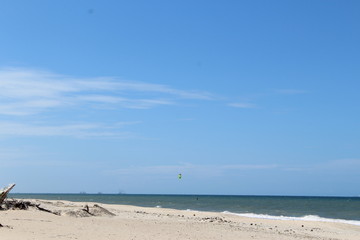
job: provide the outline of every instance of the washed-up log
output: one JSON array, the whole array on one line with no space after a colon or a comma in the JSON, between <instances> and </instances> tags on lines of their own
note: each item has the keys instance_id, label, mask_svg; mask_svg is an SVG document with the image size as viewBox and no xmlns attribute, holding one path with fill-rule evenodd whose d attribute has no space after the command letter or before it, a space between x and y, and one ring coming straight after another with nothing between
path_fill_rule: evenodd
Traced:
<instances>
[{"instance_id":1,"label":"washed-up log","mask_svg":"<svg viewBox=\"0 0 360 240\"><path fill-rule=\"evenodd\" d=\"M6 199L8 194L15 185L16 184L12 184L7 187L1 190L0 191L0 205L2 204L5 199Z\"/></svg>"},{"instance_id":2,"label":"washed-up log","mask_svg":"<svg viewBox=\"0 0 360 240\"><path fill-rule=\"evenodd\" d=\"M33 207L37 209L38 210L57 215L61 215L60 214L59 212L49 210L45 208L40 207L40 204L33 203L29 201L26 201L13 199L11 200L5 200L1 206L0 209L3 210L10 210L8 209L17 210L26 210L30 207Z\"/></svg>"}]
</instances>

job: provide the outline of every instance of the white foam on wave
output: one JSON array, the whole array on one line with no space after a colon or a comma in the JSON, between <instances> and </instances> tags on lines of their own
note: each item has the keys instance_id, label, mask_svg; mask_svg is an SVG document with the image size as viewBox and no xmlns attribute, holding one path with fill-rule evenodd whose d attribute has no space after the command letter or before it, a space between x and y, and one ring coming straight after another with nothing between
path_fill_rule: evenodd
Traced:
<instances>
[{"instance_id":1,"label":"white foam on wave","mask_svg":"<svg viewBox=\"0 0 360 240\"><path fill-rule=\"evenodd\" d=\"M264 214L244 213L234 213L226 211L223 212L223 213L240 216L244 217L255 218L265 219L280 220L294 221L295 220L310 221L327 222L342 223L360 226L360 221L353 220L335 219L325 218L315 215L307 215L302 217L298 217L278 216L268 215Z\"/></svg>"},{"instance_id":2,"label":"white foam on wave","mask_svg":"<svg viewBox=\"0 0 360 240\"><path fill-rule=\"evenodd\" d=\"M195 212L200 212L200 211L192 209L186 209L186 211Z\"/></svg>"}]
</instances>

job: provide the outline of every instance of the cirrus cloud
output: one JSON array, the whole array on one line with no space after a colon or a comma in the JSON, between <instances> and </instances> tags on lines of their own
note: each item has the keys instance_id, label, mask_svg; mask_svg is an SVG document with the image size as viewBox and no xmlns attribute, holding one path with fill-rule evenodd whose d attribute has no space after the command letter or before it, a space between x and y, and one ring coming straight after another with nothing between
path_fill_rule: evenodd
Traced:
<instances>
[{"instance_id":1,"label":"cirrus cloud","mask_svg":"<svg viewBox=\"0 0 360 240\"><path fill-rule=\"evenodd\" d=\"M130 81L126 81L115 77L105 77L83 78L62 75L50 72L30 69L8 68L0 69L0 115L14 115L14 116L38 114L49 109L54 109L62 107L77 107L86 104L96 104L113 108L147 109L163 105L173 105L182 100L208 100L212 99L212 94L205 92L180 90L164 85Z\"/></svg>"}]
</instances>

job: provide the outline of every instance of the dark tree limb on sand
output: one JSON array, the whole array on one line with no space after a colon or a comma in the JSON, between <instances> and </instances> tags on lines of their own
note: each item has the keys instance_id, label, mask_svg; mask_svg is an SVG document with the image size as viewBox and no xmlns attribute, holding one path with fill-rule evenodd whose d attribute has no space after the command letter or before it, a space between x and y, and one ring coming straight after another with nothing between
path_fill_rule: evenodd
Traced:
<instances>
[{"instance_id":1,"label":"dark tree limb on sand","mask_svg":"<svg viewBox=\"0 0 360 240\"><path fill-rule=\"evenodd\" d=\"M38 210L54 214L59 216L60 214L60 213L49 210L44 208L40 207L40 204L36 204L36 206L34 203L35 206Z\"/></svg>"},{"instance_id":2,"label":"dark tree limb on sand","mask_svg":"<svg viewBox=\"0 0 360 240\"><path fill-rule=\"evenodd\" d=\"M86 205L85 206L82 210L89 214L89 215L94 216L94 214L93 214L89 211L89 207L90 206Z\"/></svg>"}]
</instances>

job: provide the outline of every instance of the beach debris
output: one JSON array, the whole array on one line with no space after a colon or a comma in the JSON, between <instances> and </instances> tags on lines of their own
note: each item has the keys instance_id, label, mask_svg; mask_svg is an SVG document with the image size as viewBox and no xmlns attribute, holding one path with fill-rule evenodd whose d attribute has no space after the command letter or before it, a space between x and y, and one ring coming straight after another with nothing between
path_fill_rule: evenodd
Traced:
<instances>
[{"instance_id":1,"label":"beach debris","mask_svg":"<svg viewBox=\"0 0 360 240\"><path fill-rule=\"evenodd\" d=\"M26 210L30 207L28 206L32 206L32 203L28 201L26 201L11 199L13 200L7 200L3 201L3 204L2 204L0 209L3 210L7 210L11 209L14 210Z\"/></svg>"},{"instance_id":2,"label":"beach debris","mask_svg":"<svg viewBox=\"0 0 360 240\"><path fill-rule=\"evenodd\" d=\"M10 184L9 186L5 188L0 190L0 206L7 197L7 194L12 190L15 185L16 184Z\"/></svg>"},{"instance_id":3,"label":"beach debris","mask_svg":"<svg viewBox=\"0 0 360 240\"><path fill-rule=\"evenodd\" d=\"M60 215L60 213L56 211L53 211L40 207L40 204L35 204L35 206L38 210L54 214L55 215L61 216Z\"/></svg>"},{"instance_id":4,"label":"beach debris","mask_svg":"<svg viewBox=\"0 0 360 240\"><path fill-rule=\"evenodd\" d=\"M224 223L228 222L228 221L220 217L205 217L200 219L203 221L212 222Z\"/></svg>"},{"instance_id":5,"label":"beach debris","mask_svg":"<svg viewBox=\"0 0 360 240\"><path fill-rule=\"evenodd\" d=\"M88 204L87 206L86 204L82 210L91 215L92 215L94 214L90 213L89 208Z\"/></svg>"},{"instance_id":6,"label":"beach debris","mask_svg":"<svg viewBox=\"0 0 360 240\"><path fill-rule=\"evenodd\" d=\"M11 226L7 225L0 224L0 228L6 228L13 229Z\"/></svg>"},{"instance_id":7,"label":"beach debris","mask_svg":"<svg viewBox=\"0 0 360 240\"><path fill-rule=\"evenodd\" d=\"M135 213L145 214L149 214L147 212L143 211L135 211Z\"/></svg>"},{"instance_id":8,"label":"beach debris","mask_svg":"<svg viewBox=\"0 0 360 240\"><path fill-rule=\"evenodd\" d=\"M14 199L10 200L5 200L0 206L0 210L28 210L29 207L33 207L37 209L38 210L50 213L57 215L60 215L60 213L56 211L52 211L48 209L41 207L40 208L40 204L33 203L29 201L19 200Z\"/></svg>"},{"instance_id":9,"label":"beach debris","mask_svg":"<svg viewBox=\"0 0 360 240\"><path fill-rule=\"evenodd\" d=\"M38 200L34 200L28 201L30 200L14 199L4 199L0 205L0 210L27 210L30 208L59 216L64 215L74 217L88 217L97 216L95 217L104 216L116 216L116 214L101 206L97 204L91 206L86 204L86 205L82 207L78 205L78 206L70 203L65 205L65 203L61 202L57 202ZM1 191L2 195L8 193L10 189L14 186L12 185L7 188ZM63 208L66 207L66 209Z\"/></svg>"}]
</instances>

